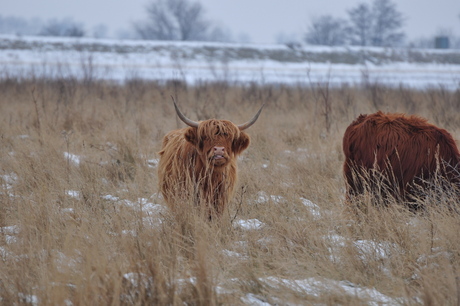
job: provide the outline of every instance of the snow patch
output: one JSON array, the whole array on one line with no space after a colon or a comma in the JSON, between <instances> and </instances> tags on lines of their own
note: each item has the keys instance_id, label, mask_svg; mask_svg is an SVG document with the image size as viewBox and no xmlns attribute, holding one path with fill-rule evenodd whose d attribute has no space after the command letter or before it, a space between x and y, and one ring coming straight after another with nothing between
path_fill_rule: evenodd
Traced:
<instances>
[{"instance_id":1,"label":"snow patch","mask_svg":"<svg viewBox=\"0 0 460 306\"><path fill-rule=\"evenodd\" d=\"M80 164L81 160L80 156L67 152L64 152L64 156L67 160L71 162L75 165L78 166Z\"/></svg>"},{"instance_id":2,"label":"snow patch","mask_svg":"<svg viewBox=\"0 0 460 306\"><path fill-rule=\"evenodd\" d=\"M396 300L381 293L375 289L371 288L364 288L347 281L340 281L328 279L310 278L298 280L294 280L271 277L258 279L270 286L277 288L283 288L283 287L317 297L319 297L323 294L329 294L333 291L347 295L355 296L361 299L369 301L368 305L375 305L388 304L395 305L401 303Z\"/></svg>"},{"instance_id":3,"label":"snow patch","mask_svg":"<svg viewBox=\"0 0 460 306\"><path fill-rule=\"evenodd\" d=\"M249 219L247 220L238 220L236 221L235 226L240 228L244 230L253 230L260 229L265 224L257 219Z\"/></svg>"},{"instance_id":4,"label":"snow patch","mask_svg":"<svg viewBox=\"0 0 460 306\"><path fill-rule=\"evenodd\" d=\"M315 219L317 219L321 217L320 207L316 204L309 200L305 198L301 197L300 200L301 200L303 205L307 207Z\"/></svg>"},{"instance_id":5,"label":"snow patch","mask_svg":"<svg viewBox=\"0 0 460 306\"><path fill-rule=\"evenodd\" d=\"M72 190L68 190L67 189L66 194L69 196L73 198L79 199L80 197L80 192L78 191Z\"/></svg>"},{"instance_id":6,"label":"snow patch","mask_svg":"<svg viewBox=\"0 0 460 306\"><path fill-rule=\"evenodd\" d=\"M258 195L256 202L260 204L265 203L271 201L276 202L274 203L279 203L284 201L284 197L283 196L275 195L269 195L265 192L263 191L259 191L257 195Z\"/></svg>"},{"instance_id":7,"label":"snow patch","mask_svg":"<svg viewBox=\"0 0 460 306\"><path fill-rule=\"evenodd\" d=\"M159 159L157 158L153 159L151 159L147 160L148 167L152 168L156 168L157 167L159 163Z\"/></svg>"}]
</instances>

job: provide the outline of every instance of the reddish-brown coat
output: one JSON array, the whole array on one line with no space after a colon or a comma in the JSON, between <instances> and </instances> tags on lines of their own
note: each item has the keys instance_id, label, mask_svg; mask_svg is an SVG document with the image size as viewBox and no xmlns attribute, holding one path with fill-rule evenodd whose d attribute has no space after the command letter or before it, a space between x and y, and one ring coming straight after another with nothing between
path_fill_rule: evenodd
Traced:
<instances>
[{"instance_id":1,"label":"reddish-brown coat","mask_svg":"<svg viewBox=\"0 0 460 306\"><path fill-rule=\"evenodd\" d=\"M407 200L409 195L414 194L414 182L423 188L425 182L433 178L434 174L439 170L438 174L442 175L452 182L458 182L458 174L455 170L460 160L460 154L453 138L447 131L427 122L424 118L399 114L385 114L381 111L368 115L361 115L346 129L343 139L343 151L345 155L344 174L348 185L347 193L348 197L359 194L364 193L363 181L356 176L371 178L373 169L385 175L386 181L391 187L393 196ZM370 179L364 183L372 189L374 181Z\"/></svg>"}]
</instances>

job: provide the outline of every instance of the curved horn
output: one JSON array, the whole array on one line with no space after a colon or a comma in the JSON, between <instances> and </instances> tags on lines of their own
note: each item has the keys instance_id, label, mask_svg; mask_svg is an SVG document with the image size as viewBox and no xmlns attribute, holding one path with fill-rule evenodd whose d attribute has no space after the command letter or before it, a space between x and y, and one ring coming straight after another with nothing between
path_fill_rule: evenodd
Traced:
<instances>
[{"instance_id":1,"label":"curved horn","mask_svg":"<svg viewBox=\"0 0 460 306\"><path fill-rule=\"evenodd\" d=\"M266 103L264 103L259 110L252 119L251 119L247 122L243 124L239 125L238 126L238 127L241 131L246 129L253 125L257 120L260 114Z\"/></svg>"},{"instance_id":2,"label":"curved horn","mask_svg":"<svg viewBox=\"0 0 460 306\"><path fill-rule=\"evenodd\" d=\"M192 120L186 117L185 116L179 109L173 96L172 98L176 112L179 118L186 124L192 127L198 128L199 123Z\"/></svg>"}]
</instances>

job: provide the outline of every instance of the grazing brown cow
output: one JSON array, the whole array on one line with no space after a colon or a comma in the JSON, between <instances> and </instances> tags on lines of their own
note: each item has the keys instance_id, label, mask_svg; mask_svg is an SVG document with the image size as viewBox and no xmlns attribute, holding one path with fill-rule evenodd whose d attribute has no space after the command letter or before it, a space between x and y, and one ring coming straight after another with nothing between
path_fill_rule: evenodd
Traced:
<instances>
[{"instance_id":1,"label":"grazing brown cow","mask_svg":"<svg viewBox=\"0 0 460 306\"><path fill-rule=\"evenodd\" d=\"M427 187L427 183L438 175L444 177L448 182L459 183L457 167L460 160L460 154L453 138L447 131L427 122L424 118L399 114L385 114L380 111L369 115L361 115L346 129L343 139L343 149L345 157L344 172L348 185L347 194L348 198L361 194L367 189L373 191L384 189L395 198L410 202L412 197L418 195L417 190L422 190ZM381 186L376 186L379 182Z\"/></svg>"},{"instance_id":2,"label":"grazing brown cow","mask_svg":"<svg viewBox=\"0 0 460 306\"><path fill-rule=\"evenodd\" d=\"M250 136L243 131L255 123L261 113L263 105L253 118L243 125L236 125L229 121L212 119L199 122L192 121L182 114L173 99L176 112L180 119L190 127L174 130L165 135L163 142L158 170L159 184L160 190L168 205L174 210L179 208L180 204L191 200L195 204L205 208L210 219L214 216L220 216L223 212L233 193L237 178L237 166L236 157L244 151L250 144Z\"/></svg>"}]
</instances>

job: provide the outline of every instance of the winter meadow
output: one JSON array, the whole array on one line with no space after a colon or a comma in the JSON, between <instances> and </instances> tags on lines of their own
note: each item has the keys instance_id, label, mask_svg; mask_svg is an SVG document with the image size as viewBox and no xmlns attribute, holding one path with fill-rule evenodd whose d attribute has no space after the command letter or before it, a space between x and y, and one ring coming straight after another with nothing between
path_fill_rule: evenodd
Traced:
<instances>
[{"instance_id":1,"label":"winter meadow","mask_svg":"<svg viewBox=\"0 0 460 306\"><path fill-rule=\"evenodd\" d=\"M98 45L90 41L15 39L5 37L1 51L0 106L0 300L3 305L390 305L457 305L460 298L459 215L446 208L459 206L456 192L444 193L423 199L427 209L419 213L411 213L396 201L383 201L369 193L359 204L359 211L345 204L345 183L342 173L342 136L347 126L360 114L379 110L417 114L450 131L457 140L460 136L460 87L458 62L439 63L439 58L458 60L458 53L443 57L441 52L425 53L426 63L405 61L409 55L376 48L356 49L357 62L337 63L320 59L314 60L313 55L338 54L348 59L355 53L350 49L293 50L284 46L251 49L247 46L212 45L200 54L195 44L150 44ZM266 101L266 106L256 124L247 130L252 143L239 159L239 182L231 205L219 221L205 221L192 205L186 205L178 217L166 206L158 190L157 167L162 138L168 131L185 126L175 114L171 97L175 98L186 115L194 120L220 118L243 124ZM296 57L304 60L278 60Z\"/></svg>"}]
</instances>

